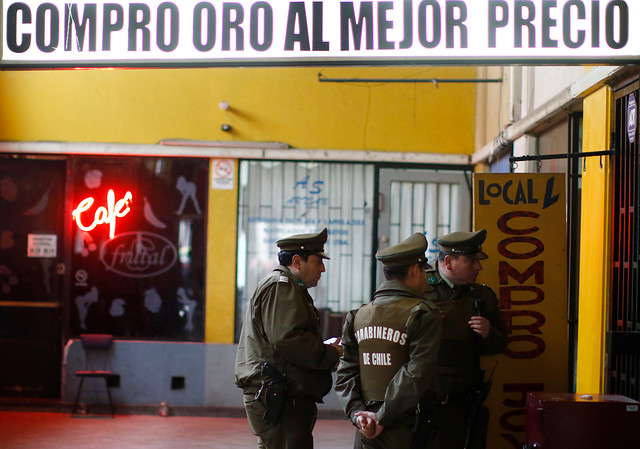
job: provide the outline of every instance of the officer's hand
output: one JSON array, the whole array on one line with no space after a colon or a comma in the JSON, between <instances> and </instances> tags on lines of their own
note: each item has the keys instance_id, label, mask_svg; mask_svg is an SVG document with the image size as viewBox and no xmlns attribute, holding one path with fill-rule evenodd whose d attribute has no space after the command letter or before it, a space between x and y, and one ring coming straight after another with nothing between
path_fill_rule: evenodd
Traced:
<instances>
[{"instance_id":1,"label":"officer's hand","mask_svg":"<svg viewBox=\"0 0 640 449\"><path fill-rule=\"evenodd\" d=\"M491 324L487 318L480 316L472 316L468 323L474 332L480 334L483 338L487 338L489 336L491 328Z\"/></svg>"},{"instance_id":2,"label":"officer's hand","mask_svg":"<svg viewBox=\"0 0 640 449\"><path fill-rule=\"evenodd\" d=\"M344 350L341 344L341 339L339 336L338 339L329 345L333 347L338 351L339 355L339 359L340 358L343 356Z\"/></svg>"},{"instance_id":3,"label":"officer's hand","mask_svg":"<svg viewBox=\"0 0 640 449\"><path fill-rule=\"evenodd\" d=\"M384 427L378 422L376 414L372 412L366 411L361 411L356 413L357 421L357 425L363 435L364 436L369 439L373 439L380 435Z\"/></svg>"}]
</instances>

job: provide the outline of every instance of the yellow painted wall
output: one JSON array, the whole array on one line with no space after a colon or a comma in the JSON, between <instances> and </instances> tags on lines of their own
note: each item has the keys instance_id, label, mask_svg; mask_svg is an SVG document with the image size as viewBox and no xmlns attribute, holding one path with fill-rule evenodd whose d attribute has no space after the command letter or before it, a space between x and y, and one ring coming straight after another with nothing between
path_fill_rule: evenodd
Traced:
<instances>
[{"instance_id":1,"label":"yellow painted wall","mask_svg":"<svg viewBox=\"0 0 640 449\"><path fill-rule=\"evenodd\" d=\"M510 77L511 73L508 67L504 66L486 66L484 67L478 67L478 77L489 79L502 79L503 83L489 83L479 84L477 88L476 120L475 127L475 143L476 149L482 148L486 144L492 141L510 122L510 85L511 81Z\"/></svg>"},{"instance_id":2,"label":"yellow painted wall","mask_svg":"<svg viewBox=\"0 0 640 449\"><path fill-rule=\"evenodd\" d=\"M453 153L471 154L473 150L476 84L388 83L320 83L317 76L321 72L327 78L476 78L476 68L379 68L305 68L119 69L0 72L0 140L140 143L153 144L165 139L285 142L296 148ZM233 343L235 303L237 187L233 190L210 190L208 225L206 342ZM231 124L232 132L222 132L221 124ZM229 102L229 111L218 108L221 101Z\"/></svg>"},{"instance_id":3,"label":"yellow painted wall","mask_svg":"<svg viewBox=\"0 0 640 449\"><path fill-rule=\"evenodd\" d=\"M165 139L285 142L296 148L455 153L471 154L473 150L476 84L388 83L319 83L318 72L329 78L476 78L476 68L406 68L261 68L82 70L0 72L0 140L140 143L153 144ZM237 184L235 190L209 190L206 315L206 342L232 343L234 330L237 214ZM228 112L218 108L221 101L230 103ZM231 124L232 132L222 132L221 124Z\"/></svg>"},{"instance_id":4,"label":"yellow painted wall","mask_svg":"<svg viewBox=\"0 0 640 449\"><path fill-rule=\"evenodd\" d=\"M604 392L604 342L606 327L606 309L610 288L610 257L609 253L611 229L611 194L609 158L590 157L585 159L586 167L582 174L582 199L580 257L579 312L578 325L577 376L576 393L598 393ZM612 95L610 87L603 87L584 99L583 126L583 152L609 150L612 104Z\"/></svg>"},{"instance_id":5,"label":"yellow painted wall","mask_svg":"<svg viewBox=\"0 0 640 449\"><path fill-rule=\"evenodd\" d=\"M251 68L76 70L0 72L0 140L36 141L43 140L142 143L155 143L163 139L175 138L205 140L265 141L285 142L297 148L434 152L470 154L473 150L476 84L393 83L382 84L350 83L342 84L318 82L318 73L331 78L475 78L476 68L380 68ZM228 112L221 111L218 106L222 100L232 105ZM231 124L234 132L224 133L220 128L223 123Z\"/></svg>"},{"instance_id":6,"label":"yellow painted wall","mask_svg":"<svg viewBox=\"0 0 640 449\"><path fill-rule=\"evenodd\" d=\"M237 181L234 188L230 190L221 190L210 187L209 194L209 210L207 228L206 312L205 325L205 341L219 343L234 343L234 334L236 255L237 204ZM234 160L234 180L238 178L238 163ZM210 168L210 173L213 173L213 159Z\"/></svg>"}]
</instances>

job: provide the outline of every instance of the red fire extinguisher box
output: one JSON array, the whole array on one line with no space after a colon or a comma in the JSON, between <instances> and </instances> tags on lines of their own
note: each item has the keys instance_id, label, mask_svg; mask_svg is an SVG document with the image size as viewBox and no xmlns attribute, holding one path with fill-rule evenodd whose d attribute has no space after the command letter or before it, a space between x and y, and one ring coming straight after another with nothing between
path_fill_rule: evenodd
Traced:
<instances>
[{"instance_id":1,"label":"red fire extinguisher box","mask_svg":"<svg viewBox=\"0 0 640 449\"><path fill-rule=\"evenodd\" d=\"M526 439L525 448L548 449L640 449L640 417L639 402L621 395L587 395L538 392L527 394L526 415Z\"/></svg>"}]
</instances>

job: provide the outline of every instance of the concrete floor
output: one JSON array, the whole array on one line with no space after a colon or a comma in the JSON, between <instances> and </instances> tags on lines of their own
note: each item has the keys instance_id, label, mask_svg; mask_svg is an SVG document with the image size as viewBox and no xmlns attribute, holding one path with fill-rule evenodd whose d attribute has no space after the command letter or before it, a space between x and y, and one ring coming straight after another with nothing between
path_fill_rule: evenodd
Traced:
<instances>
[{"instance_id":1,"label":"concrete floor","mask_svg":"<svg viewBox=\"0 0 640 449\"><path fill-rule=\"evenodd\" d=\"M257 438L250 433L246 418L173 416L165 417L149 415L118 415L114 418L94 417L71 418L69 413L12 411L0 411L0 449L73 449L77 448L100 449L196 449L200 448L217 449L256 448ZM315 449L345 449L353 447L353 440L355 429L346 419L318 419L314 433Z\"/></svg>"}]
</instances>

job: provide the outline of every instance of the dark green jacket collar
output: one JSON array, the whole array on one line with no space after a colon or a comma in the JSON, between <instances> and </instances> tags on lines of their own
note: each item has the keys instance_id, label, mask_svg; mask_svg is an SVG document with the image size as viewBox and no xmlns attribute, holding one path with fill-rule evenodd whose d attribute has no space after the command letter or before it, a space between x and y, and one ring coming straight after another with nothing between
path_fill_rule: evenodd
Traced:
<instances>
[{"instance_id":1,"label":"dark green jacket collar","mask_svg":"<svg viewBox=\"0 0 640 449\"><path fill-rule=\"evenodd\" d=\"M283 273L285 274L296 282L298 286L299 286L306 291L306 287L300 278L296 275L287 267L280 265L274 269L274 271L278 271Z\"/></svg>"},{"instance_id":2,"label":"dark green jacket collar","mask_svg":"<svg viewBox=\"0 0 640 449\"><path fill-rule=\"evenodd\" d=\"M377 300L384 302L399 297L424 298L424 295L401 282L396 280L384 281L378 288L374 294L374 301Z\"/></svg>"}]
</instances>

